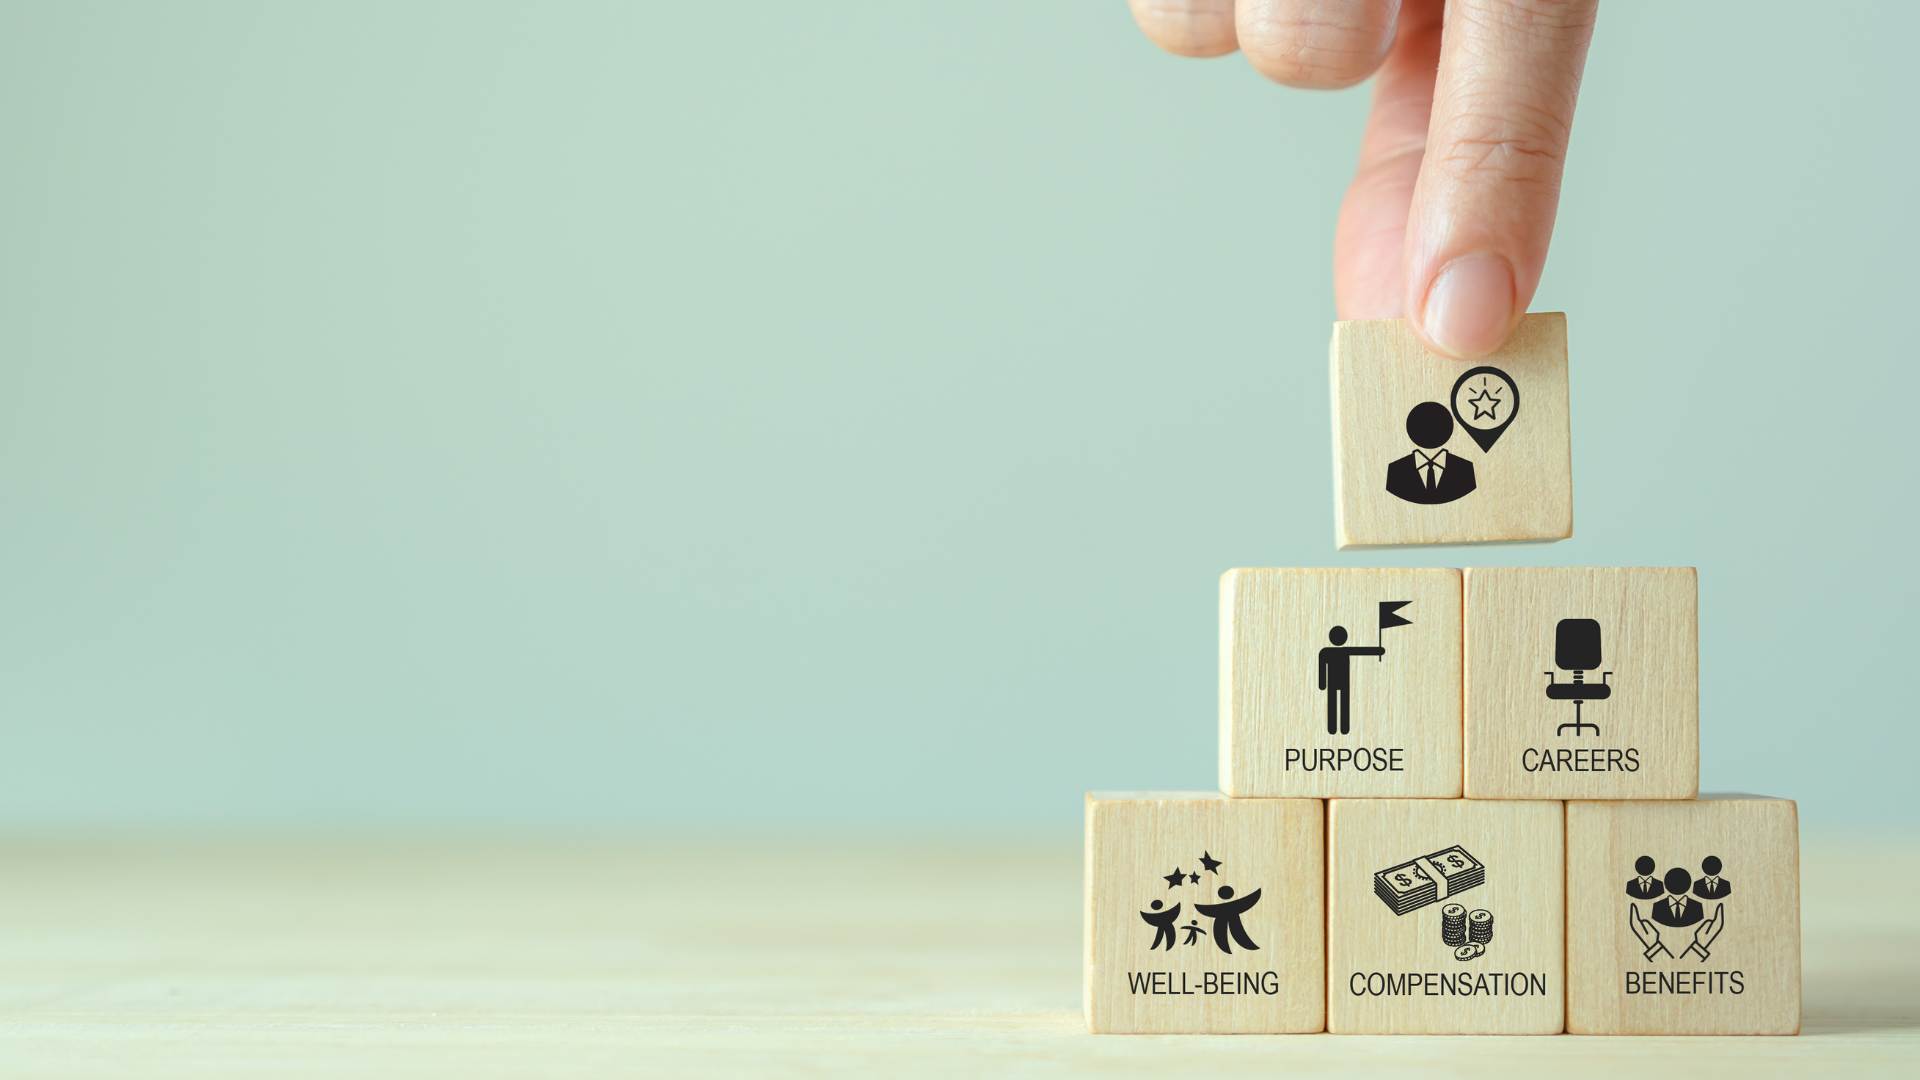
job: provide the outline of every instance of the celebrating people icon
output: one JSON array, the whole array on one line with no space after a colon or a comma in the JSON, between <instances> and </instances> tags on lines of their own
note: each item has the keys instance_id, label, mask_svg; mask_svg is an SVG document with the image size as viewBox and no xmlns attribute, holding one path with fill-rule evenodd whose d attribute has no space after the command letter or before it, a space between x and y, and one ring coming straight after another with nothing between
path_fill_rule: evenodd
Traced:
<instances>
[{"instance_id":1,"label":"celebrating people icon","mask_svg":"<svg viewBox=\"0 0 1920 1080\"><path fill-rule=\"evenodd\" d=\"M1174 951L1176 930L1174 926L1182 909L1181 903L1175 903L1171 909L1161 911L1164 905L1162 900L1155 900L1150 903L1151 912L1140 912L1141 917L1147 924L1156 928L1156 934L1153 942L1149 947L1149 952L1159 947L1164 939L1166 951Z\"/></svg>"},{"instance_id":2,"label":"celebrating people icon","mask_svg":"<svg viewBox=\"0 0 1920 1080\"><path fill-rule=\"evenodd\" d=\"M1192 920L1182 929L1187 935L1182 944L1189 945L1195 944L1200 938L1204 936L1204 932L1196 920Z\"/></svg>"},{"instance_id":3,"label":"celebrating people icon","mask_svg":"<svg viewBox=\"0 0 1920 1080\"><path fill-rule=\"evenodd\" d=\"M1626 894L1637 899L1650 900L1662 896L1666 891L1660 878L1655 876L1656 862L1652 857L1643 855L1636 860L1635 871L1637 876L1626 883Z\"/></svg>"},{"instance_id":4,"label":"celebrating people icon","mask_svg":"<svg viewBox=\"0 0 1920 1080\"><path fill-rule=\"evenodd\" d=\"M1235 890L1228 886L1221 886L1217 892L1222 904L1194 904L1194 911L1213 919L1212 935L1216 945L1223 952L1231 954L1232 949L1228 942L1229 936L1244 949L1257 951L1260 947L1250 937L1242 924L1241 917L1258 903L1262 890L1257 889L1247 895L1235 900Z\"/></svg>"},{"instance_id":5,"label":"celebrating people icon","mask_svg":"<svg viewBox=\"0 0 1920 1080\"><path fill-rule=\"evenodd\" d=\"M1344 647L1349 635L1343 626L1333 626L1328 635L1333 646L1319 650L1319 687L1327 693L1327 730L1329 734L1349 734L1351 686L1350 658L1354 656L1383 656L1385 651L1383 647Z\"/></svg>"},{"instance_id":6,"label":"celebrating people icon","mask_svg":"<svg viewBox=\"0 0 1920 1080\"><path fill-rule=\"evenodd\" d=\"M1705 900L1720 900L1730 895L1732 890L1731 883L1719 875L1722 868L1721 861L1715 856L1708 856L1702 861L1701 868L1703 876L1694 883L1692 889L1693 895Z\"/></svg>"},{"instance_id":7,"label":"celebrating people icon","mask_svg":"<svg viewBox=\"0 0 1920 1080\"><path fill-rule=\"evenodd\" d=\"M1668 895L1652 903L1651 917L1655 922L1672 927L1685 927L1699 922L1705 917L1700 901L1688 895L1692 882L1691 875L1685 868L1675 867L1667 871L1664 880L1665 889Z\"/></svg>"},{"instance_id":8,"label":"celebrating people icon","mask_svg":"<svg viewBox=\"0 0 1920 1080\"><path fill-rule=\"evenodd\" d=\"M1453 416L1447 407L1437 402L1418 403L1409 413L1404 428L1416 447L1413 453L1389 463L1385 487L1388 492L1405 501L1418 504L1442 504L1452 502L1474 491L1477 485L1472 461L1442 449L1453 435L1455 425Z\"/></svg>"}]
</instances>

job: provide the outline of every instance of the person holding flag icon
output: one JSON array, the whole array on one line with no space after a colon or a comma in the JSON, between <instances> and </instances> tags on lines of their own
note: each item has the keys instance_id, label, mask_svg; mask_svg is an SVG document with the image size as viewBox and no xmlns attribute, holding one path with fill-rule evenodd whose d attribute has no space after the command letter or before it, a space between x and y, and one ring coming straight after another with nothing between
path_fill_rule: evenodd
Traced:
<instances>
[{"instance_id":1,"label":"person holding flag icon","mask_svg":"<svg viewBox=\"0 0 1920 1080\"><path fill-rule=\"evenodd\" d=\"M1384 647L1345 646L1349 632L1342 626L1333 626L1328 633L1331 646L1320 649L1318 656L1319 688L1327 693L1327 729L1329 734L1350 734L1351 674L1350 659L1355 656L1384 657ZM1412 601L1387 601L1379 603L1377 641L1381 641L1383 629L1412 624L1410 620L1396 613Z\"/></svg>"}]
</instances>

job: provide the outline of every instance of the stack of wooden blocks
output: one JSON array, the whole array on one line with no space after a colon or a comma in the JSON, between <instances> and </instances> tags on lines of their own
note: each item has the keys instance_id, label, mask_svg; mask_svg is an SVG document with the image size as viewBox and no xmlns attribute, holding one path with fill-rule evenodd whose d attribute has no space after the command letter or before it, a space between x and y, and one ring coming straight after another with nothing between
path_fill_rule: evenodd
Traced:
<instances>
[{"instance_id":1,"label":"stack of wooden blocks","mask_svg":"<svg viewBox=\"0 0 1920 1080\"><path fill-rule=\"evenodd\" d=\"M1086 1015L1093 1032L1218 1033L1795 1034L1800 1026L1800 973L1797 806L1787 799L1698 795L1697 587L1693 568L1498 568L1451 569L1234 569L1221 579L1220 793L1090 793L1087 808ZM1562 539L1572 534L1565 317L1528 315L1508 346L1479 366L1427 354L1400 320L1338 324L1333 344L1337 532L1341 546Z\"/></svg>"}]
</instances>

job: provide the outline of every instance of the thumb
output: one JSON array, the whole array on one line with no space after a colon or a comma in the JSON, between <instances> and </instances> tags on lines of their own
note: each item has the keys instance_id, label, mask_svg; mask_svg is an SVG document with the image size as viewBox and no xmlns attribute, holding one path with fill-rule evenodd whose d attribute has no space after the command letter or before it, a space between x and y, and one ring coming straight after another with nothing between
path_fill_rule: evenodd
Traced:
<instances>
[{"instance_id":1,"label":"thumb","mask_svg":"<svg viewBox=\"0 0 1920 1080\"><path fill-rule=\"evenodd\" d=\"M1428 142L1413 196L1406 241L1406 308L1417 332L1433 350L1461 359L1481 357L1500 348L1531 302L1544 266L1556 210L1568 140L1598 0L1452 0L1447 5Z\"/></svg>"}]
</instances>

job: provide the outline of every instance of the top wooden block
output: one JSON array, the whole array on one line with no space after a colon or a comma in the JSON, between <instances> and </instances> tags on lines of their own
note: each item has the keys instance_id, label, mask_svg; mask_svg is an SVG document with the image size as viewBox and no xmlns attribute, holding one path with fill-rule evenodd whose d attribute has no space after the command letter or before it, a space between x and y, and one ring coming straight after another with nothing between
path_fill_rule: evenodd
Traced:
<instances>
[{"instance_id":1,"label":"top wooden block","mask_svg":"<svg viewBox=\"0 0 1920 1080\"><path fill-rule=\"evenodd\" d=\"M1404 319L1336 322L1331 347L1337 545L1354 546L1560 540L1573 535L1566 329L1562 312L1525 315L1506 347L1482 361L1466 364L1425 351Z\"/></svg>"}]
</instances>

